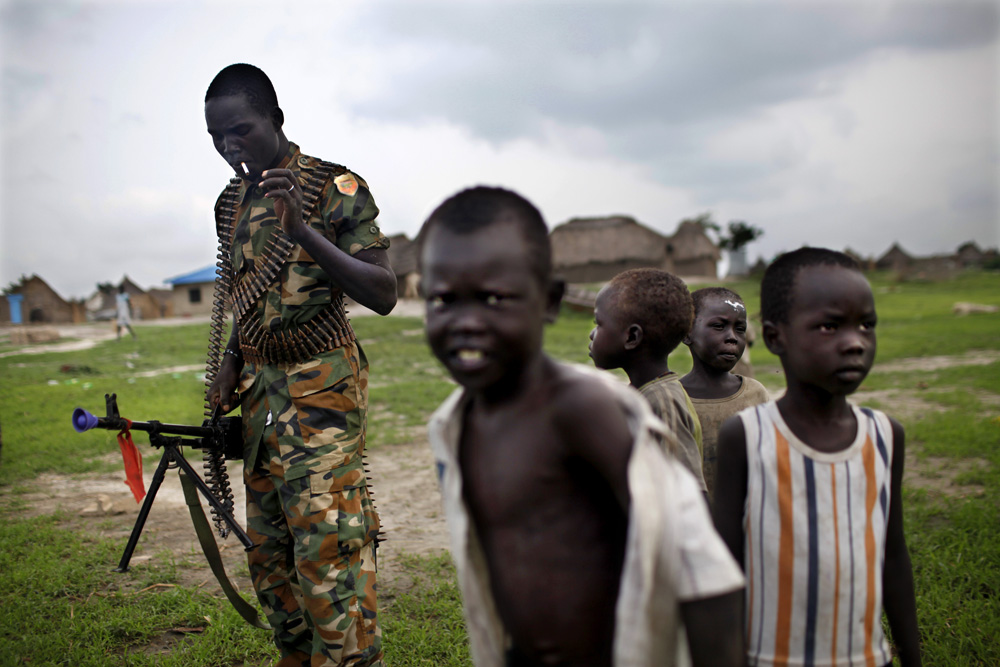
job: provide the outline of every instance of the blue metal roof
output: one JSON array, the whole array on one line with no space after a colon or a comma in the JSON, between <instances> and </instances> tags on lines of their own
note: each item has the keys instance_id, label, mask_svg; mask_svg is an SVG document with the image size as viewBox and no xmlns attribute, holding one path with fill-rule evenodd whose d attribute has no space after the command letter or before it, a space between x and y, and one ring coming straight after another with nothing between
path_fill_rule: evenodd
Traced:
<instances>
[{"instance_id":1,"label":"blue metal roof","mask_svg":"<svg viewBox=\"0 0 1000 667\"><path fill-rule=\"evenodd\" d=\"M165 282L174 285L181 285L197 283L214 282L216 275L216 265L211 265L204 268L185 274L166 279Z\"/></svg>"}]
</instances>

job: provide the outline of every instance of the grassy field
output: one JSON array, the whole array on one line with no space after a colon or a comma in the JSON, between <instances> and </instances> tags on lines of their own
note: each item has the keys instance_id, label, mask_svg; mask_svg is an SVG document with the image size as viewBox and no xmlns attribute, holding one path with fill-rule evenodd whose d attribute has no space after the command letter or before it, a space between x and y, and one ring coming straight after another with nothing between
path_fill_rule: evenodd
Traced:
<instances>
[{"instance_id":1,"label":"grassy field","mask_svg":"<svg viewBox=\"0 0 1000 667\"><path fill-rule=\"evenodd\" d=\"M207 324L164 328L137 325L138 340L109 341L83 351L0 357L0 424L3 436L0 472L0 665L260 665L273 655L266 633L247 627L225 601L179 584L178 571L189 563L167 552L121 576L108 570L121 550L121 541L73 530L75 517L63 512L25 521L25 495L39 474L81 475L121 468L112 432L79 436L70 429L70 413L78 405L103 415L104 393L117 392L123 413L177 423L201 423L202 374L189 370L146 376L147 371L203 363ZM871 275L879 313L879 350L876 368L861 390L874 397L866 403L887 410L905 424L915 477L904 491L906 527L915 574L926 665L999 665L1000 658L1000 363L923 368L894 362L911 358L1000 351L1000 314L954 316L950 309L956 300L1000 305L1000 273L971 273L943 283L895 283L889 276ZM418 318L363 318L354 323L372 364L370 447L388 447L413 440L429 414L453 388L427 350ZM405 590L383 581L387 663L393 666L469 664L454 573L446 557L404 558ZM556 358L586 363L591 317L567 311L547 333L546 348ZM773 390L783 386L778 361L759 344L751 351L758 378ZM757 312L757 285L750 281L730 286L743 295L751 313ZM684 372L691 364L685 348L671 356L672 369ZM173 628L171 644L150 650ZM0 341L0 353L14 349Z\"/></svg>"}]
</instances>

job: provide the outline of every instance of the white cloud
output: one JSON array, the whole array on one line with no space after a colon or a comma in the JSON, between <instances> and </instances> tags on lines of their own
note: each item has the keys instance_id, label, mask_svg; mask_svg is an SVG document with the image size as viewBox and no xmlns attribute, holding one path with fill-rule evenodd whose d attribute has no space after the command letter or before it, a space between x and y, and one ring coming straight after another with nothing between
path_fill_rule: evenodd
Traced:
<instances>
[{"instance_id":1,"label":"white cloud","mask_svg":"<svg viewBox=\"0 0 1000 667\"><path fill-rule=\"evenodd\" d=\"M367 178L382 209L385 231L414 234L433 206L462 187L482 183L512 186L536 202L553 226L571 217L624 213L669 233L681 218L711 209L719 220L744 219L764 227L767 235L749 249L767 255L808 241L876 253L898 238L916 253L948 251L971 237L984 246L998 243L997 6L985 3L793 3L522 3L485 0L475 3L288 3L276 7L258 2L8 2L1 2L0 283L37 272L65 296L81 296L124 273L146 286L215 261L212 204L230 175L205 134L202 103L205 88L219 69L233 62L254 62L272 75L285 113L288 136L306 151L347 165Z\"/></svg>"}]
</instances>

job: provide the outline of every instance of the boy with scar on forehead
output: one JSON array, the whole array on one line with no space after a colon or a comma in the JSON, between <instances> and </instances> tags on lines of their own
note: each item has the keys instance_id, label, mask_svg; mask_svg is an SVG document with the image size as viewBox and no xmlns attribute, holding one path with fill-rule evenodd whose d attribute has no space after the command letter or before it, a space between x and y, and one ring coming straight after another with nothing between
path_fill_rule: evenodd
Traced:
<instances>
[{"instance_id":1,"label":"boy with scar on forehead","mask_svg":"<svg viewBox=\"0 0 1000 667\"><path fill-rule=\"evenodd\" d=\"M742 576L710 523L698 485L689 472L660 449L655 437L671 437L638 393L592 369L556 362L542 351L544 324L555 320L564 286L552 278L548 230L537 208L508 189L478 187L460 192L443 203L427 219L419 236L428 343L460 388L433 414L429 427L463 600L473 660L478 667L565 665L659 666L681 664L722 666L742 664Z\"/></svg>"},{"instance_id":2,"label":"boy with scar on forehead","mask_svg":"<svg viewBox=\"0 0 1000 667\"><path fill-rule=\"evenodd\" d=\"M710 500L714 491L718 430L722 423L745 408L769 401L768 390L756 380L732 372L746 350L748 322L745 304L738 294L724 287L708 287L694 291L691 296L694 307L694 319L690 333L682 340L689 348L692 358L692 370L680 380L696 411L702 428L702 456L704 478Z\"/></svg>"}]
</instances>

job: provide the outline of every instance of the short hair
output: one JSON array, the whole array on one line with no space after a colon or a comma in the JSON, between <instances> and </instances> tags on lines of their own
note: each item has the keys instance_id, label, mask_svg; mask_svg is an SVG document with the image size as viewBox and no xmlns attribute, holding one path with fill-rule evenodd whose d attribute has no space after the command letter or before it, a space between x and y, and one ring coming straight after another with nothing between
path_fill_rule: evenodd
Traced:
<instances>
[{"instance_id":1,"label":"short hair","mask_svg":"<svg viewBox=\"0 0 1000 667\"><path fill-rule=\"evenodd\" d=\"M207 90L205 98L206 103L212 98L237 95L244 95L251 108L265 118L274 119L276 110L280 111L275 90L268 76L260 69L252 65L241 63L228 66L220 71L213 80Z\"/></svg>"},{"instance_id":2,"label":"short hair","mask_svg":"<svg viewBox=\"0 0 1000 667\"><path fill-rule=\"evenodd\" d=\"M767 267L761 283L761 309L762 319L774 323L787 322L792 306L792 295L798 273L804 268L819 266L838 266L861 273L860 265L851 257L843 253L825 248L804 247L797 250L782 254Z\"/></svg>"},{"instance_id":3,"label":"short hair","mask_svg":"<svg viewBox=\"0 0 1000 667\"><path fill-rule=\"evenodd\" d=\"M726 299L743 304L745 310L745 303L742 297L734 291L724 287L718 286L713 287L708 287L699 289L691 293L694 311L694 317L697 318L699 312L705 300L716 297L722 299Z\"/></svg>"},{"instance_id":4,"label":"short hair","mask_svg":"<svg viewBox=\"0 0 1000 667\"><path fill-rule=\"evenodd\" d=\"M497 187L477 186L459 192L446 200L435 209L424 223L417 237L418 256L422 262L423 247L431 230L440 227L457 234L466 234L480 230L501 221L515 222L520 229L528 247L530 265L533 272L542 284L547 284L552 276L551 244L547 225L538 209L524 197L510 190Z\"/></svg>"},{"instance_id":5,"label":"short hair","mask_svg":"<svg viewBox=\"0 0 1000 667\"><path fill-rule=\"evenodd\" d=\"M639 324L643 331L643 341L649 343L657 354L668 354L675 349L690 331L693 321L693 304L691 295L685 283L675 275L661 270L649 268L630 269L618 274L606 286L614 300L615 306L624 322Z\"/></svg>"}]
</instances>

